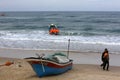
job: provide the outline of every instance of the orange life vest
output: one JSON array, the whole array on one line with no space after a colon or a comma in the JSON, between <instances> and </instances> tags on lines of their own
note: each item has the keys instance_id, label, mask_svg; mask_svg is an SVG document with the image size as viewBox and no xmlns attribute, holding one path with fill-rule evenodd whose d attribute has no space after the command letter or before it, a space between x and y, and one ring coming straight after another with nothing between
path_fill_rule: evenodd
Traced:
<instances>
[{"instance_id":1,"label":"orange life vest","mask_svg":"<svg viewBox=\"0 0 120 80\"><path fill-rule=\"evenodd\" d=\"M104 53L104 58L108 58L109 54L108 56L108 53Z\"/></svg>"},{"instance_id":2,"label":"orange life vest","mask_svg":"<svg viewBox=\"0 0 120 80\"><path fill-rule=\"evenodd\" d=\"M59 33L59 29L55 29L55 32L58 33Z\"/></svg>"},{"instance_id":3,"label":"orange life vest","mask_svg":"<svg viewBox=\"0 0 120 80\"><path fill-rule=\"evenodd\" d=\"M52 29L50 29L49 33L52 34L54 30Z\"/></svg>"},{"instance_id":4,"label":"orange life vest","mask_svg":"<svg viewBox=\"0 0 120 80\"><path fill-rule=\"evenodd\" d=\"M49 33L52 34L60 33L59 32L59 30L57 29L51 28L53 29L50 29Z\"/></svg>"}]
</instances>

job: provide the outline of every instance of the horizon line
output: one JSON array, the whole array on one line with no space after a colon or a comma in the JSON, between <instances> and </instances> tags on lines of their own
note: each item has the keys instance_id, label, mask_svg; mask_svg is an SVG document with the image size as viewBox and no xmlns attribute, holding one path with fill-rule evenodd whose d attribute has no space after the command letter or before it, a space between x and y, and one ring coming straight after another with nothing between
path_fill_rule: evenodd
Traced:
<instances>
[{"instance_id":1,"label":"horizon line","mask_svg":"<svg viewBox=\"0 0 120 80\"><path fill-rule=\"evenodd\" d=\"M64 11L60 10L62 11L52 10L47 10L41 11L43 10L39 11L36 10L34 11L35 10L31 11L33 10L27 11L28 10L24 11L25 10L21 11L16 11L12 10L14 11L10 10L12 11L0 11L1 12L120 12L120 11L101 11L103 10L99 11L86 11L88 10L84 11L76 11L72 10L74 11L70 10L62 10Z\"/></svg>"}]
</instances>

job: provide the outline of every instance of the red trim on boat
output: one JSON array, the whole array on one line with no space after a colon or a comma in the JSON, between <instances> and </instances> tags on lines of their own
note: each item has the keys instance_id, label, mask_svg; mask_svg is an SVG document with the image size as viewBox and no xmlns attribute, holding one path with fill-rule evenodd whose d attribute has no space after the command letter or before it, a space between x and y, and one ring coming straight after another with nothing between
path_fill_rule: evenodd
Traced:
<instances>
[{"instance_id":1,"label":"red trim on boat","mask_svg":"<svg viewBox=\"0 0 120 80\"><path fill-rule=\"evenodd\" d=\"M72 62L65 63L63 64L50 61L46 61L44 60L40 61L36 61L30 60L31 61L27 61L32 65L33 64L43 64L45 66L57 68L64 68L64 67L72 65Z\"/></svg>"}]
</instances>

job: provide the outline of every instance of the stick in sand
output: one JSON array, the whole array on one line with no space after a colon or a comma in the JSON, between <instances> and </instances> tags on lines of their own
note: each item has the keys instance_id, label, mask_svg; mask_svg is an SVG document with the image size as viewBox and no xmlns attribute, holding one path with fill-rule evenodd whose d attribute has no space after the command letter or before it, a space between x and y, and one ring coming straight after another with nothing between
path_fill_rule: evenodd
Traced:
<instances>
[{"instance_id":1,"label":"stick in sand","mask_svg":"<svg viewBox=\"0 0 120 80\"><path fill-rule=\"evenodd\" d=\"M69 52L70 42L70 38L68 41L68 49L67 54L67 58L69 58Z\"/></svg>"}]
</instances>

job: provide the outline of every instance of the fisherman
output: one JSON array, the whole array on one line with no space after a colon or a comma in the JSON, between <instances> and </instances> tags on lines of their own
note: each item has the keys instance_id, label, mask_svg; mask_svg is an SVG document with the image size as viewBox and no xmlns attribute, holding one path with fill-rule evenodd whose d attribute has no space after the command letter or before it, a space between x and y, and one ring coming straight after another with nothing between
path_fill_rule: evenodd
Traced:
<instances>
[{"instance_id":1,"label":"fisherman","mask_svg":"<svg viewBox=\"0 0 120 80\"><path fill-rule=\"evenodd\" d=\"M50 29L49 33L52 34L56 34L56 36L59 32L60 31L56 28L51 28L53 29Z\"/></svg>"},{"instance_id":2,"label":"fisherman","mask_svg":"<svg viewBox=\"0 0 120 80\"><path fill-rule=\"evenodd\" d=\"M54 34L54 28L50 29L49 33L52 34Z\"/></svg>"},{"instance_id":3,"label":"fisherman","mask_svg":"<svg viewBox=\"0 0 120 80\"><path fill-rule=\"evenodd\" d=\"M59 32L60 31L56 28L54 28L54 34L56 34L56 36Z\"/></svg>"},{"instance_id":4,"label":"fisherman","mask_svg":"<svg viewBox=\"0 0 120 80\"><path fill-rule=\"evenodd\" d=\"M49 28L49 34L53 34L57 35L59 33L59 29L55 26L57 25L51 24Z\"/></svg>"},{"instance_id":5,"label":"fisherman","mask_svg":"<svg viewBox=\"0 0 120 80\"><path fill-rule=\"evenodd\" d=\"M109 53L107 48L105 48L104 52L103 52L101 57L103 64L102 62L101 67L103 67L103 70L105 70L105 67L107 71L108 69L109 71ZM107 69L106 67L107 66Z\"/></svg>"}]
</instances>

